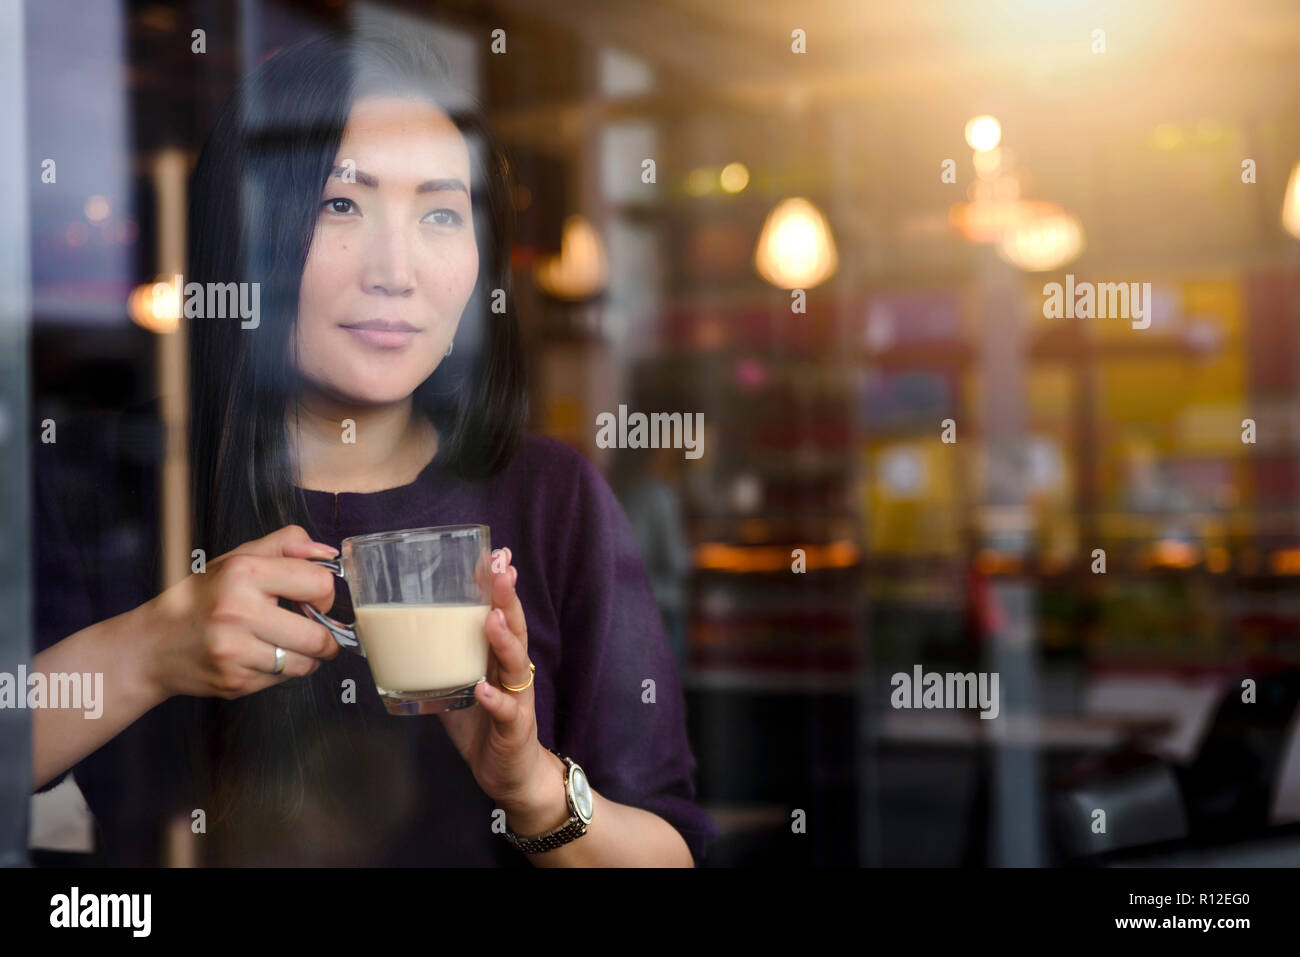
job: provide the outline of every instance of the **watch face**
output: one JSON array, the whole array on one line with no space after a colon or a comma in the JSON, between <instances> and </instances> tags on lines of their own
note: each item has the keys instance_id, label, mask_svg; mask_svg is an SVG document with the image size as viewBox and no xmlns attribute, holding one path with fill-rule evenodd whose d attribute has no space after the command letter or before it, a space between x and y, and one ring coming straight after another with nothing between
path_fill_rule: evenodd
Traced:
<instances>
[{"instance_id":1,"label":"watch face","mask_svg":"<svg viewBox=\"0 0 1300 957\"><path fill-rule=\"evenodd\" d=\"M593 801L591 791L585 775L581 768L575 765L571 773L571 785L576 809L579 816L585 824L591 821L593 812Z\"/></svg>"}]
</instances>

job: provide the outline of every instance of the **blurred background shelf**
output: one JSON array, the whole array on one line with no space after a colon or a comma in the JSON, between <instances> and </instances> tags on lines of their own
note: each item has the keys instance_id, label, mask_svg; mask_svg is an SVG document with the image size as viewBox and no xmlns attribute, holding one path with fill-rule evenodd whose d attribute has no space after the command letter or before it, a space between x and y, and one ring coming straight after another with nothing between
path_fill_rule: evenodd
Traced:
<instances>
[{"instance_id":1,"label":"blurred background shelf","mask_svg":"<svg viewBox=\"0 0 1300 957\"><path fill-rule=\"evenodd\" d=\"M683 678L683 687L692 692L708 691L741 692L768 694L826 694L849 695L856 693L858 679L849 671L783 671L772 669L751 669L698 666L690 669Z\"/></svg>"}]
</instances>

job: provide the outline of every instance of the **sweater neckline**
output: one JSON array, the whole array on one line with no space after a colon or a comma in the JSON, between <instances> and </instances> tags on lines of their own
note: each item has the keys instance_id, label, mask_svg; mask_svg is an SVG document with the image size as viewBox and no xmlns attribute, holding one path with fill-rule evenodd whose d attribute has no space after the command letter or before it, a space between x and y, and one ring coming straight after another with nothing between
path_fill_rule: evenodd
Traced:
<instances>
[{"instance_id":1,"label":"sweater neckline","mask_svg":"<svg viewBox=\"0 0 1300 957\"><path fill-rule=\"evenodd\" d=\"M442 469L444 462L444 442L439 441L435 454L412 481L404 485L367 492L355 492L351 491L335 492L305 488L295 486L308 504L317 503L332 503L336 506L342 501L377 503L381 504L390 500L399 500L427 485L427 480L436 472Z\"/></svg>"}]
</instances>

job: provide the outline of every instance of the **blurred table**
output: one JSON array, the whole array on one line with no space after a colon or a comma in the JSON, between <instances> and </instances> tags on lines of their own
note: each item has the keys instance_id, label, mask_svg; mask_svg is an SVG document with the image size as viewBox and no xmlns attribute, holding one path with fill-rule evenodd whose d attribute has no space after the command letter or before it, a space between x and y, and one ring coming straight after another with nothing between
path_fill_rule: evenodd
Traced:
<instances>
[{"instance_id":1,"label":"blurred table","mask_svg":"<svg viewBox=\"0 0 1300 957\"><path fill-rule=\"evenodd\" d=\"M900 709L886 712L874 738L892 743L927 743L974 746L989 744L1065 750L1108 750L1136 740L1144 740L1168 733L1175 726L1171 718L1147 715L1093 714L1089 715L1038 715L1004 714L990 720L980 719L977 712L908 710Z\"/></svg>"}]
</instances>

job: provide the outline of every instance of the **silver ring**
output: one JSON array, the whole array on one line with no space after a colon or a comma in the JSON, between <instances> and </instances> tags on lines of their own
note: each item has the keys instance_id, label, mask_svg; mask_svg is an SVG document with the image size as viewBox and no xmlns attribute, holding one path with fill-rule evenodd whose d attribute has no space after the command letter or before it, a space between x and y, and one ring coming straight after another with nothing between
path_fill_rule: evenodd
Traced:
<instances>
[{"instance_id":1,"label":"silver ring","mask_svg":"<svg viewBox=\"0 0 1300 957\"><path fill-rule=\"evenodd\" d=\"M287 655L283 647L275 646L275 664L271 673L277 675L283 673L286 663Z\"/></svg>"}]
</instances>

